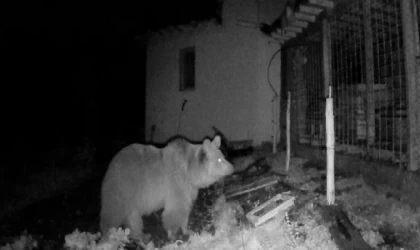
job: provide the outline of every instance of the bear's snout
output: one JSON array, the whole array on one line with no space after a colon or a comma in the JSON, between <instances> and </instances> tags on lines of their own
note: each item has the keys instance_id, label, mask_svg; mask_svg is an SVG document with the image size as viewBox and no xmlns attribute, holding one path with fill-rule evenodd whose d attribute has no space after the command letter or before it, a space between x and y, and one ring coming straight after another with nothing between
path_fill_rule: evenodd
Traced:
<instances>
[{"instance_id":1,"label":"bear's snout","mask_svg":"<svg viewBox=\"0 0 420 250\"><path fill-rule=\"evenodd\" d=\"M223 161L225 161L223 165L224 167L224 169L225 175L229 175L233 174L234 170L234 168L232 164L226 160Z\"/></svg>"}]
</instances>

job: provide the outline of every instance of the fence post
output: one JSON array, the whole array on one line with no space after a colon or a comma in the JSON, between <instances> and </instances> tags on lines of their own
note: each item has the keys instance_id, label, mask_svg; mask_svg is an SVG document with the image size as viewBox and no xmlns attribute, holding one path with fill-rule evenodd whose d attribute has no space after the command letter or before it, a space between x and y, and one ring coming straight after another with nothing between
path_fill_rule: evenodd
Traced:
<instances>
[{"instance_id":1,"label":"fence post","mask_svg":"<svg viewBox=\"0 0 420 250\"><path fill-rule=\"evenodd\" d=\"M417 6L416 4L420 4L419 2L416 3L412 0L402 0L401 2L404 48L405 67L407 98L407 121L409 133L408 140L408 169L412 171L418 170L420 165L420 71L420 63L417 61L420 57L418 25Z\"/></svg>"},{"instance_id":2,"label":"fence post","mask_svg":"<svg viewBox=\"0 0 420 250\"><path fill-rule=\"evenodd\" d=\"M323 66L324 88L324 98L328 97L329 95L329 88L332 84L331 78L331 45L330 26L329 21L325 18L322 22L322 36Z\"/></svg>"}]
</instances>

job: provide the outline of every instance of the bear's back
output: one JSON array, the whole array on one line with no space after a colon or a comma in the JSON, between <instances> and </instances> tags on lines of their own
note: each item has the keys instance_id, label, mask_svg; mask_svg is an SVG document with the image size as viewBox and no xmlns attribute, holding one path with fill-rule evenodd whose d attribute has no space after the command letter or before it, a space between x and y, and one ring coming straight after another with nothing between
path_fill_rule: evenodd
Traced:
<instances>
[{"instance_id":1,"label":"bear's back","mask_svg":"<svg viewBox=\"0 0 420 250\"><path fill-rule=\"evenodd\" d=\"M105 177L105 182L110 180L120 183L117 185L128 185L132 188L135 186L146 186L148 182L152 181L157 182L163 185L165 184L175 177L178 179L184 179L186 174L188 161L187 156L189 148L189 143L178 140L170 143L165 148L158 148L152 145L134 144L129 145L119 151L110 162L109 168L107 174L111 178Z\"/></svg>"},{"instance_id":2,"label":"bear's back","mask_svg":"<svg viewBox=\"0 0 420 250\"><path fill-rule=\"evenodd\" d=\"M137 144L132 144L127 146L119 151L112 160L110 165L116 164L131 165L132 163L144 165L147 165L161 160L162 149L156 147L152 145L145 145L135 143Z\"/></svg>"},{"instance_id":3,"label":"bear's back","mask_svg":"<svg viewBox=\"0 0 420 250\"><path fill-rule=\"evenodd\" d=\"M155 147L151 145L132 144L127 146L122 149L114 156L109 165L108 172L118 171L119 174L123 173L133 174L139 171L144 171L144 170L158 167L163 162L161 149Z\"/></svg>"},{"instance_id":4,"label":"bear's back","mask_svg":"<svg viewBox=\"0 0 420 250\"><path fill-rule=\"evenodd\" d=\"M135 144L131 144L120 150L113 158L110 163L102 185L102 189L119 189L126 195L131 196L130 191L134 192L144 188L151 179L154 179L154 181L163 183L165 180L159 180L163 175L164 170L163 167L162 149L160 149L150 145ZM116 191L109 191L101 190L107 193Z\"/></svg>"}]
</instances>

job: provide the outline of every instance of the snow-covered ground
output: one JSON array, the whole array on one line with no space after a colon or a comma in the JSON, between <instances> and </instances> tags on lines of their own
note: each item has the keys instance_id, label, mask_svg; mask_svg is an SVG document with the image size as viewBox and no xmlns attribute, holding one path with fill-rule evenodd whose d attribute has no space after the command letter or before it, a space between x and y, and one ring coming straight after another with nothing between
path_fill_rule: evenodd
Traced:
<instances>
[{"instance_id":1,"label":"snow-covered ground","mask_svg":"<svg viewBox=\"0 0 420 250\"><path fill-rule=\"evenodd\" d=\"M285 172L285 153L273 155L267 154L233 159L237 172L245 171L256 159L264 158L261 164L272 166L272 171L265 172L258 168L250 169L246 178L240 175L232 176L225 180L223 188L226 192L257 181L269 176L276 176L279 181L275 184L226 199L225 196L219 196L220 190L216 188L201 191L202 198L197 201L197 208L191 213L190 224L191 234L187 242L179 241L166 244L156 244L152 241L147 244L147 249L220 249L341 249L344 244L353 240L345 239L340 242L336 240L337 234L346 236L345 232L338 232L326 218L322 208L326 205L325 188L325 172L323 167L304 159L293 157L290 162L290 170ZM367 244L373 249L420 249L420 208L411 205L399 196L395 196L393 188L385 184L371 185L360 175L336 171L336 203L348 217L356 233L364 239L363 244ZM272 219L257 227L252 226L245 218L246 213L276 194L289 191L296 199L295 205L290 208L286 216L284 212L280 213ZM82 246L86 249L118 249L116 242L121 241L120 247L126 243L121 231L114 231L114 238L101 237L93 231L87 232L72 230L59 245L81 249L76 246ZM19 249L24 245L29 249L35 248L42 244L42 240L38 232L28 232L27 236L15 238L15 246L12 240L0 250ZM110 248L104 248L104 242L110 241L114 243L106 245ZM133 244L127 244L126 249L134 249ZM203 202L205 196L212 202Z\"/></svg>"}]
</instances>

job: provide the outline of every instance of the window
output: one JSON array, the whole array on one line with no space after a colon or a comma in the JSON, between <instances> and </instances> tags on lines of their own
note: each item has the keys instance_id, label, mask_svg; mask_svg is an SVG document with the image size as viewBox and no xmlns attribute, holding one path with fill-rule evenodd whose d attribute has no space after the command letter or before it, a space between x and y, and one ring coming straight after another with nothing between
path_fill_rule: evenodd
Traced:
<instances>
[{"instance_id":1,"label":"window","mask_svg":"<svg viewBox=\"0 0 420 250\"><path fill-rule=\"evenodd\" d=\"M195 89L195 48L193 47L187 47L189 48L185 48L180 51L180 91L193 90Z\"/></svg>"}]
</instances>

